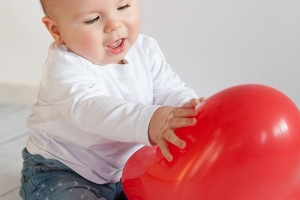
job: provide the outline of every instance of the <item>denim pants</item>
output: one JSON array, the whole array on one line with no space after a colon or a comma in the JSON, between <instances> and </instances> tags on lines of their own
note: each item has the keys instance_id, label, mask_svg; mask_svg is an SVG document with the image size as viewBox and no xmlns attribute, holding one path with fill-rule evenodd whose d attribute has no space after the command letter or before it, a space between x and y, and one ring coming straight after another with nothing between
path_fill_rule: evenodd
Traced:
<instances>
[{"instance_id":1,"label":"denim pants","mask_svg":"<svg viewBox=\"0 0 300 200\"><path fill-rule=\"evenodd\" d=\"M20 195L24 200L95 200L127 200L122 188L121 182L106 184L96 184L84 178L68 167L56 160L50 159L46 159L39 155L31 155L26 148L22 152L23 160L24 158L22 173Z\"/></svg>"}]
</instances>

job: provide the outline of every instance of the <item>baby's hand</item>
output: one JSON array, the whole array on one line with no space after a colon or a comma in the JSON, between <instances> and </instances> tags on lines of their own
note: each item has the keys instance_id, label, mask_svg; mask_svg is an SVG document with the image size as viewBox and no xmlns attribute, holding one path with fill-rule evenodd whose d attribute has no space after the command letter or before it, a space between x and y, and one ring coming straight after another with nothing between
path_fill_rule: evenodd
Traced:
<instances>
[{"instance_id":1,"label":"baby's hand","mask_svg":"<svg viewBox=\"0 0 300 200\"><path fill-rule=\"evenodd\" d=\"M188 108L193 109L191 108L196 108L196 106L200 103L205 100L205 97L200 97L202 98L197 98L199 99L195 98L191 99L190 101L186 103L182 106L180 107L183 108Z\"/></svg>"},{"instance_id":2,"label":"baby's hand","mask_svg":"<svg viewBox=\"0 0 300 200\"><path fill-rule=\"evenodd\" d=\"M197 109L185 108L181 107L176 109L170 106L162 106L155 111L150 121L148 133L150 142L153 144L157 144L161 150L161 151L164 156L168 161L172 161L173 157L169 151L167 141L182 149L186 148L186 142L177 137L175 133L174 134L174 129L195 125L197 121L196 118L190 118L197 115L198 113Z\"/></svg>"}]
</instances>

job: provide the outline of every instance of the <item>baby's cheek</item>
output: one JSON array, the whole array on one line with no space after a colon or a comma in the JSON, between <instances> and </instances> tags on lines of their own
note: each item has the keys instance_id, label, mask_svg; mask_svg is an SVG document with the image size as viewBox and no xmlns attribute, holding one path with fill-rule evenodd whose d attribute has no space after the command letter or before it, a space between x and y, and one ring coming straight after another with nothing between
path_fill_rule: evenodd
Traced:
<instances>
[{"instance_id":1,"label":"baby's cheek","mask_svg":"<svg viewBox=\"0 0 300 200\"><path fill-rule=\"evenodd\" d=\"M101 57L99 54L103 53L104 49L104 48L99 41L91 37L86 37L81 39L79 46L80 44L80 55L85 58L93 62L95 59Z\"/></svg>"}]
</instances>

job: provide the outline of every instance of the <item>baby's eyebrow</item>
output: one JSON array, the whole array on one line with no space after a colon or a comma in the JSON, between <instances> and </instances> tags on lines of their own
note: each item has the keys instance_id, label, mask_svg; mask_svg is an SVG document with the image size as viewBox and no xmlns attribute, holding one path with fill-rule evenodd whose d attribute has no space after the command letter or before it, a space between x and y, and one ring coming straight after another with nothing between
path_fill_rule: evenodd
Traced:
<instances>
[{"instance_id":1,"label":"baby's eyebrow","mask_svg":"<svg viewBox=\"0 0 300 200\"><path fill-rule=\"evenodd\" d=\"M126 3L129 3L130 0L126 0L128 1L124 0L118 0L118 3L125 2L126 1Z\"/></svg>"},{"instance_id":2,"label":"baby's eyebrow","mask_svg":"<svg viewBox=\"0 0 300 200\"><path fill-rule=\"evenodd\" d=\"M99 13L100 12L95 9L92 10L85 10L79 11L75 13L74 12L73 18L77 20L78 20L82 19L91 14L95 13Z\"/></svg>"}]
</instances>

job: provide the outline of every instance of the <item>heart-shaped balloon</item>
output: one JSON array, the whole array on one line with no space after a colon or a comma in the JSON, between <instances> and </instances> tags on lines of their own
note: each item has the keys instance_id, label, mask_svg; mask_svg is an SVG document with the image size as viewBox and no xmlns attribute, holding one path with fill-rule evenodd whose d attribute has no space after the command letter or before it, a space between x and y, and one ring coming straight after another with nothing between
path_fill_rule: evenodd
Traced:
<instances>
[{"instance_id":1,"label":"heart-shaped balloon","mask_svg":"<svg viewBox=\"0 0 300 200\"><path fill-rule=\"evenodd\" d=\"M247 84L233 87L223 90L209 97L197 107L199 112L196 126L178 129L174 132L188 144L183 151L169 143L169 148L174 158L172 162L168 162L162 155L159 148L145 146L132 155L124 167L122 179L123 188L128 199L135 200L225 200L300 200L300 114L298 108L285 94L271 87L254 84Z\"/></svg>"}]
</instances>

